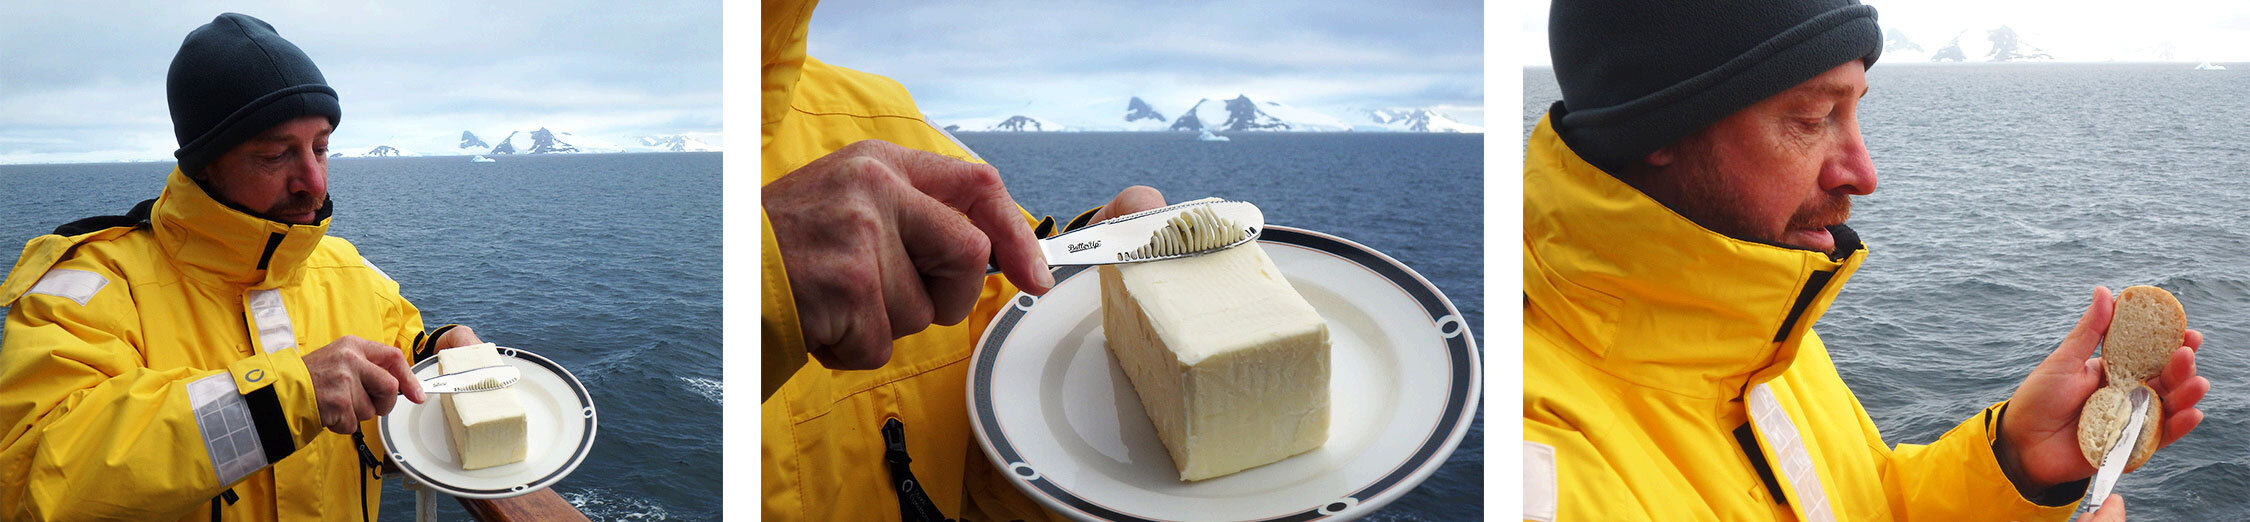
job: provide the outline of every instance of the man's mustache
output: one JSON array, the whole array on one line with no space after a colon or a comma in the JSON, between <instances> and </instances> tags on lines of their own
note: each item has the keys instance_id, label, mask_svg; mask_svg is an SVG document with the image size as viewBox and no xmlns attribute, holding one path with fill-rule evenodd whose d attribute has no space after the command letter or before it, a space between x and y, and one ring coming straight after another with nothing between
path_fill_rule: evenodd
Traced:
<instances>
[{"instance_id":1,"label":"man's mustache","mask_svg":"<svg viewBox=\"0 0 2250 522\"><path fill-rule=\"evenodd\" d=\"M1811 207L1800 208L1791 218L1790 228L1809 228L1829 226L1846 223L1850 215L1851 205L1850 196L1839 195Z\"/></svg>"}]
</instances>

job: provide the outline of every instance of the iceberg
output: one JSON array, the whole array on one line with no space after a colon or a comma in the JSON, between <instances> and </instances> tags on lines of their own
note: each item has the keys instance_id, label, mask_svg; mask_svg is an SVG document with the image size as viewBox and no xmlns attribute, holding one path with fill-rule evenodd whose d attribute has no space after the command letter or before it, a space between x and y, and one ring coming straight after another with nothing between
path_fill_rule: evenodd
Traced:
<instances>
[{"instance_id":1,"label":"iceberg","mask_svg":"<svg viewBox=\"0 0 2250 522\"><path fill-rule=\"evenodd\" d=\"M477 155L472 157L471 161L475 163L491 163L497 161L493 158L481 155Z\"/></svg>"},{"instance_id":2,"label":"iceberg","mask_svg":"<svg viewBox=\"0 0 2250 522\"><path fill-rule=\"evenodd\" d=\"M2205 61L2198 64L2194 69L2197 70L2226 70L2226 67L2219 65L2215 65L2207 61Z\"/></svg>"},{"instance_id":3,"label":"iceberg","mask_svg":"<svg viewBox=\"0 0 2250 522\"><path fill-rule=\"evenodd\" d=\"M1202 130L1196 138L1197 141L1218 142L1223 142L1230 141L1230 138L1216 135L1206 128Z\"/></svg>"}]
</instances>

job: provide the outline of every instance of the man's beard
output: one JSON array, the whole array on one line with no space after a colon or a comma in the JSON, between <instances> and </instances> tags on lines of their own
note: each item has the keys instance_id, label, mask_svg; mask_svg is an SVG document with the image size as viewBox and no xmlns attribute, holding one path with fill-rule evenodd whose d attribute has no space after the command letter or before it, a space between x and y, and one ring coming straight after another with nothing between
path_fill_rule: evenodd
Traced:
<instances>
[{"instance_id":1,"label":"man's beard","mask_svg":"<svg viewBox=\"0 0 2250 522\"><path fill-rule=\"evenodd\" d=\"M1738 239L1833 254L1831 250L1789 243L1786 239L1789 231L1842 224L1849 219L1851 202L1848 196L1823 192L1821 201L1797 208L1785 225L1778 229L1771 229L1746 214L1742 195L1753 189L1731 185L1728 177L1721 176L1716 151L1707 143L1697 142L1683 148L1682 160L1670 171L1657 174L1683 181L1677 185L1682 199L1673 209L1692 221L1715 232ZM1688 139L1698 140L1699 136Z\"/></svg>"},{"instance_id":2,"label":"man's beard","mask_svg":"<svg viewBox=\"0 0 2250 522\"><path fill-rule=\"evenodd\" d=\"M325 197L303 192L292 192L271 207L269 211L259 214L259 217L272 221L284 223L293 223L282 219L285 216L308 213L315 213L317 218L317 212L323 206ZM310 224L308 223L294 223L298 224Z\"/></svg>"}]
</instances>

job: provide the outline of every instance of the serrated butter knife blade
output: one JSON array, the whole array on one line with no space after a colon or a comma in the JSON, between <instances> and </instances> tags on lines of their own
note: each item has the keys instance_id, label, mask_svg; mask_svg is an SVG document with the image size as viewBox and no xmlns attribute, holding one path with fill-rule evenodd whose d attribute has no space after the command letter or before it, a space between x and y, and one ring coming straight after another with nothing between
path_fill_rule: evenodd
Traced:
<instances>
[{"instance_id":1,"label":"serrated butter knife blade","mask_svg":"<svg viewBox=\"0 0 2250 522\"><path fill-rule=\"evenodd\" d=\"M495 365L446 374L421 380L423 393L467 393L502 389L516 384L520 379L520 370L510 365Z\"/></svg>"},{"instance_id":2,"label":"serrated butter knife blade","mask_svg":"<svg viewBox=\"0 0 2250 522\"><path fill-rule=\"evenodd\" d=\"M1255 205L1245 202L1206 198L1117 217L1038 241L1047 263L1052 266L1115 264L1181 257L1219 250L1255 240L1264 227L1262 212ZM1174 216L1206 207L1221 219L1245 229L1245 237L1220 248L1177 255L1127 261L1123 255L1148 245L1157 231L1163 229ZM989 267L988 274L998 272L997 267Z\"/></svg>"},{"instance_id":3,"label":"serrated butter knife blade","mask_svg":"<svg viewBox=\"0 0 2250 522\"><path fill-rule=\"evenodd\" d=\"M2112 492L2135 448L2151 402L2147 387L2136 387L2130 395L2132 407L2129 419L2123 431L2104 455L2101 463L2088 488L2073 519L2081 518L2097 510Z\"/></svg>"}]
</instances>

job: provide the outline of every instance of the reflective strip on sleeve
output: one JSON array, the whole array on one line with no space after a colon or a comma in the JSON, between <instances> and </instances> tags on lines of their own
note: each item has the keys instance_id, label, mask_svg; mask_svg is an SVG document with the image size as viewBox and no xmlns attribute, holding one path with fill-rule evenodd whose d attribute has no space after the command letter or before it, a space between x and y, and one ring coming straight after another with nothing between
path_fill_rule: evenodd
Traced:
<instances>
[{"instance_id":1,"label":"reflective strip on sleeve","mask_svg":"<svg viewBox=\"0 0 2250 522\"><path fill-rule=\"evenodd\" d=\"M190 400L218 483L223 485L232 483L263 468L270 463L252 421L249 407L238 391L231 374L219 373L187 383Z\"/></svg>"},{"instance_id":2,"label":"reflective strip on sleeve","mask_svg":"<svg viewBox=\"0 0 2250 522\"><path fill-rule=\"evenodd\" d=\"M263 353L271 353L278 350L295 346L293 327L285 305L278 289L249 290L247 302L254 322Z\"/></svg>"},{"instance_id":3,"label":"reflective strip on sleeve","mask_svg":"<svg viewBox=\"0 0 2250 522\"><path fill-rule=\"evenodd\" d=\"M1522 444L1523 456L1523 519L1544 522L1553 522L1557 516L1558 494L1556 463L1553 446L1525 440Z\"/></svg>"},{"instance_id":4,"label":"reflective strip on sleeve","mask_svg":"<svg viewBox=\"0 0 2250 522\"><path fill-rule=\"evenodd\" d=\"M83 306L87 305L91 298L108 284L108 279L100 274L88 271L69 269L52 269L43 275L26 293L47 295L61 297L73 300Z\"/></svg>"},{"instance_id":5,"label":"reflective strip on sleeve","mask_svg":"<svg viewBox=\"0 0 2250 522\"><path fill-rule=\"evenodd\" d=\"M932 122L925 116L921 119L925 124L946 138L976 161L983 162L982 157L969 148L948 131Z\"/></svg>"},{"instance_id":6,"label":"reflective strip on sleeve","mask_svg":"<svg viewBox=\"0 0 2250 522\"><path fill-rule=\"evenodd\" d=\"M372 270L385 279L395 281L385 272L368 260L363 255L362 259L363 265Z\"/></svg>"},{"instance_id":7,"label":"reflective strip on sleeve","mask_svg":"<svg viewBox=\"0 0 2250 522\"><path fill-rule=\"evenodd\" d=\"M1803 441L1793 421L1781 407L1767 383L1761 383L1751 388L1747 396L1752 421L1763 438L1766 446L1780 460L1776 470L1790 486L1793 494L1792 502L1801 508L1805 519L1813 521L1834 521L1835 516Z\"/></svg>"}]
</instances>

